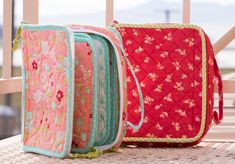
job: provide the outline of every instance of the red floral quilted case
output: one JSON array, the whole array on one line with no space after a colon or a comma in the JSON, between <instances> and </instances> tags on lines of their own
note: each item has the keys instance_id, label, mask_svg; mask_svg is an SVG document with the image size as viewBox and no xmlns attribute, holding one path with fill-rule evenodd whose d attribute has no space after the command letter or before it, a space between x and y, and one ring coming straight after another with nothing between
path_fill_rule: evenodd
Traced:
<instances>
[{"instance_id":1,"label":"red floral quilted case","mask_svg":"<svg viewBox=\"0 0 235 164\"><path fill-rule=\"evenodd\" d=\"M213 119L216 124L221 122L223 115L223 102L221 77L214 56L212 46L207 36L200 27L195 25L183 24L121 24L115 23L113 26L120 34L122 38L127 57L130 61L134 69L136 75L140 83L144 99L145 116L143 126L138 130L128 129L124 141L129 144L148 145L149 143L154 146L184 146L193 145L199 143L205 135L210 127ZM127 71L128 97L128 120L134 123L138 123L140 116L139 102L137 98L137 91L130 70ZM216 81L218 85L219 101L219 111L213 111L213 106L214 82Z\"/></svg>"}]
</instances>

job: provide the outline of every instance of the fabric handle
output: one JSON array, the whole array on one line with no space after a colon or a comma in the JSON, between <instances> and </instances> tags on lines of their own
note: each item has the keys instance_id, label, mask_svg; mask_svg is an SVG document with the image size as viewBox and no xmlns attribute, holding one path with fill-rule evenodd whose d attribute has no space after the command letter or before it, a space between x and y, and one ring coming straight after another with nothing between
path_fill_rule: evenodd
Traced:
<instances>
[{"instance_id":1,"label":"fabric handle","mask_svg":"<svg viewBox=\"0 0 235 164\"><path fill-rule=\"evenodd\" d=\"M215 124L220 124L223 118L223 87L222 80L219 70L217 63L214 57L214 75L216 79L218 87L219 101L219 110L218 112L216 111L213 112L213 120Z\"/></svg>"},{"instance_id":2,"label":"fabric handle","mask_svg":"<svg viewBox=\"0 0 235 164\"><path fill-rule=\"evenodd\" d=\"M135 85L136 84L139 97L140 101L141 114L141 118L138 124L139 125L135 125L128 121L127 120L127 125L131 126L133 129L137 130L142 126L144 119L144 106L143 97L140 85L138 80L135 74L132 66L130 62L126 56L124 55L123 55L126 62L130 70L135 81Z\"/></svg>"},{"instance_id":3,"label":"fabric handle","mask_svg":"<svg viewBox=\"0 0 235 164\"><path fill-rule=\"evenodd\" d=\"M122 52L124 59L130 70L134 79L135 83L136 84L139 97L140 102L141 116L140 120L138 124L139 125L134 125L134 124L128 121L127 120L127 125L128 125L134 129L134 130L138 130L142 125L144 121L144 106L143 97L141 89L140 84L136 76L132 66L130 62L126 56L125 53L125 51L122 45L119 46ZM115 33L118 37L121 42L122 42L122 38L120 34L115 28L111 27L112 28L107 28L109 29Z\"/></svg>"}]
</instances>

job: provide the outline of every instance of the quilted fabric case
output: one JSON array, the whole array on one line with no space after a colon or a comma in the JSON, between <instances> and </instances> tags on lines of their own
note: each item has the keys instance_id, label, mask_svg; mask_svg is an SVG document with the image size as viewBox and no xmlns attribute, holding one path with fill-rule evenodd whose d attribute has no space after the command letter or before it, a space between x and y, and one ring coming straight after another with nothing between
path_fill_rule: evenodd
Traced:
<instances>
[{"instance_id":1,"label":"quilted fabric case","mask_svg":"<svg viewBox=\"0 0 235 164\"><path fill-rule=\"evenodd\" d=\"M130 61L137 77L140 82L141 88L143 93L145 109L145 116L143 126L138 130L128 129L124 140L126 144L131 144L159 146L182 146L193 145L199 143L205 135L211 125L212 118L217 125L221 121L223 116L222 87L220 74L215 60L212 47L208 38L201 28L197 26L188 24L122 24L114 23L114 27L120 34L127 57ZM140 112L133 78L130 75L130 69L127 72L128 96L128 120L135 123L141 117L137 115ZM214 84L217 79L220 99L219 104L219 115L216 110L213 113L213 102Z\"/></svg>"},{"instance_id":2,"label":"quilted fabric case","mask_svg":"<svg viewBox=\"0 0 235 164\"><path fill-rule=\"evenodd\" d=\"M50 156L62 158L68 156L70 151L78 153L86 153L94 150L94 147L99 150L117 149L119 146L125 133L126 121L126 95L126 67L122 50L120 47L121 42L117 36L113 32L101 28L76 26L58 26L50 25L46 26L34 25L23 25L21 34L23 46L23 63L22 74L23 78L22 101L22 112L22 136L23 150L27 152L33 152ZM141 121L137 127L130 123L127 123L137 129L141 126ZM141 99L141 92L139 88L140 98ZM81 154L76 157L83 157Z\"/></svg>"},{"instance_id":3,"label":"quilted fabric case","mask_svg":"<svg viewBox=\"0 0 235 164\"><path fill-rule=\"evenodd\" d=\"M131 68L130 64L127 60L122 54L124 53L121 41L119 37L111 30L90 26L86 26L70 25L71 29L73 29L75 33L86 33L94 37L94 35L98 35L105 38L108 43L109 47L110 54L111 68L111 84L112 88L111 91L111 95L114 95L111 100L112 108L111 116L110 137L107 136L107 142L103 145L95 145L100 149L107 149L107 146L114 145L113 143L116 143L116 148L121 144L122 138L125 133L126 121L126 99L127 101L126 94L126 69L125 62ZM139 129L143 121L144 109L142 99L142 93L138 82L133 71L132 75L135 80L135 84L137 87L137 91L139 96L141 109L141 117L139 121L135 125L129 122L126 124L135 129ZM115 57L118 53L120 57ZM121 94L117 94L119 89ZM115 75L117 71L118 76ZM122 70L119 69L122 67ZM119 82L122 81L123 83ZM123 87L123 92L122 90ZM119 109L121 110L116 110Z\"/></svg>"},{"instance_id":4,"label":"quilted fabric case","mask_svg":"<svg viewBox=\"0 0 235 164\"><path fill-rule=\"evenodd\" d=\"M89 151L94 144L96 139L98 122L98 105L99 107L98 98L98 65L97 67L98 56L96 52L95 44L91 37L83 33L82 37L75 34L75 96L74 105L75 103L74 112L74 121L73 132L72 151L81 153L85 153Z\"/></svg>"},{"instance_id":5,"label":"quilted fabric case","mask_svg":"<svg viewBox=\"0 0 235 164\"><path fill-rule=\"evenodd\" d=\"M23 110L22 119L22 134L23 150L26 151L38 153L56 157L63 157L69 154L71 148L73 119L74 71L74 46L72 46L74 43L72 32L65 27L59 26L23 26L22 35L21 33L23 49L22 50L23 55L22 82L22 112Z\"/></svg>"},{"instance_id":6,"label":"quilted fabric case","mask_svg":"<svg viewBox=\"0 0 235 164\"><path fill-rule=\"evenodd\" d=\"M74 118L73 147L72 151L80 153L84 153L89 151L92 146L100 146L112 143L117 135L117 131L111 129L111 125L118 125L118 120L111 119L111 114L119 115L118 105L113 107L115 108L111 108L111 102L116 101L116 100L111 98L111 94L110 89L111 86L110 81L110 70L115 71L116 67L114 69L110 69L110 65L109 55L113 58L114 53L110 54L108 44L104 38L98 35L93 34L75 33L75 61L76 65L75 74L75 90L78 91L84 90L85 94L81 96L80 92L77 93L75 99L75 114ZM89 97L89 93L92 89L91 90L92 85L88 85L85 83L89 83L93 80L94 81L97 94L93 94L94 97ZM97 98L96 107L91 106ZM94 72L92 72L92 63L96 63L93 67ZM114 81L114 88L118 82ZM91 110L95 108L99 110L93 110L93 115ZM83 49L88 48L87 52ZM94 74L94 76L90 76L90 74ZM113 135L110 131L114 131ZM93 47L90 50L89 47ZM92 55L94 60L92 61ZM117 74L115 74L115 80ZM90 108L90 111L86 110ZM98 115L98 119L96 118Z\"/></svg>"}]
</instances>

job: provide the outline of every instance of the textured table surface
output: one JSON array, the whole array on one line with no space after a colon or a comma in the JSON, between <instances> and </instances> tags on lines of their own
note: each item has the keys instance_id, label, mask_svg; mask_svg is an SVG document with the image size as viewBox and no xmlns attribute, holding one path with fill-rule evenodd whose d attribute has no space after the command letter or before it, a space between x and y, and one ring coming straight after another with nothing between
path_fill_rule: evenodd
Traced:
<instances>
[{"instance_id":1,"label":"textured table surface","mask_svg":"<svg viewBox=\"0 0 235 164\"><path fill-rule=\"evenodd\" d=\"M20 136L16 136L0 141L0 164L16 163L33 164L44 163L48 164L53 163L59 164L66 163L103 163L101 164L110 163L144 163L142 164L151 163L223 163L221 164L230 163L235 163L235 143L223 143L207 142L203 142L198 145L194 147L184 148L122 148L116 153L110 153L104 154L95 159L60 159L50 158L45 156L29 153L25 153L20 150Z\"/></svg>"}]
</instances>

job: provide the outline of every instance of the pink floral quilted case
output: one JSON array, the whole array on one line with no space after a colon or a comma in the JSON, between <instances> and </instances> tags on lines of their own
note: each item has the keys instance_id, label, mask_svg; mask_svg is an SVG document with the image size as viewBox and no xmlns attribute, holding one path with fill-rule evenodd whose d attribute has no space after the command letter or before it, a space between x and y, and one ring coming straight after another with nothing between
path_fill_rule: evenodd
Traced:
<instances>
[{"instance_id":1,"label":"pink floral quilted case","mask_svg":"<svg viewBox=\"0 0 235 164\"><path fill-rule=\"evenodd\" d=\"M72 130L73 123L73 119L74 83L74 48L72 45L74 41L72 33L67 28L58 26L23 26L22 34L22 40L23 66L22 70L23 80L22 101L23 117L22 134L23 150L35 152L52 156L65 157L70 151L72 137L70 134Z\"/></svg>"},{"instance_id":2,"label":"pink floral quilted case","mask_svg":"<svg viewBox=\"0 0 235 164\"><path fill-rule=\"evenodd\" d=\"M127 123L137 130L141 124L137 127L126 121L127 98L126 79L126 62L123 56L123 52L120 46L121 42L115 33L107 29L76 25L68 26L40 25L22 25L22 30L20 30L22 41L23 62L22 73L23 78L22 85L22 138L23 150L27 152L32 152L54 157L62 158L69 156L70 152L76 153L73 157L85 157L92 158L97 156L101 152L111 149L117 149L119 146L125 133L125 128ZM139 90L141 100L141 91Z\"/></svg>"}]
</instances>

